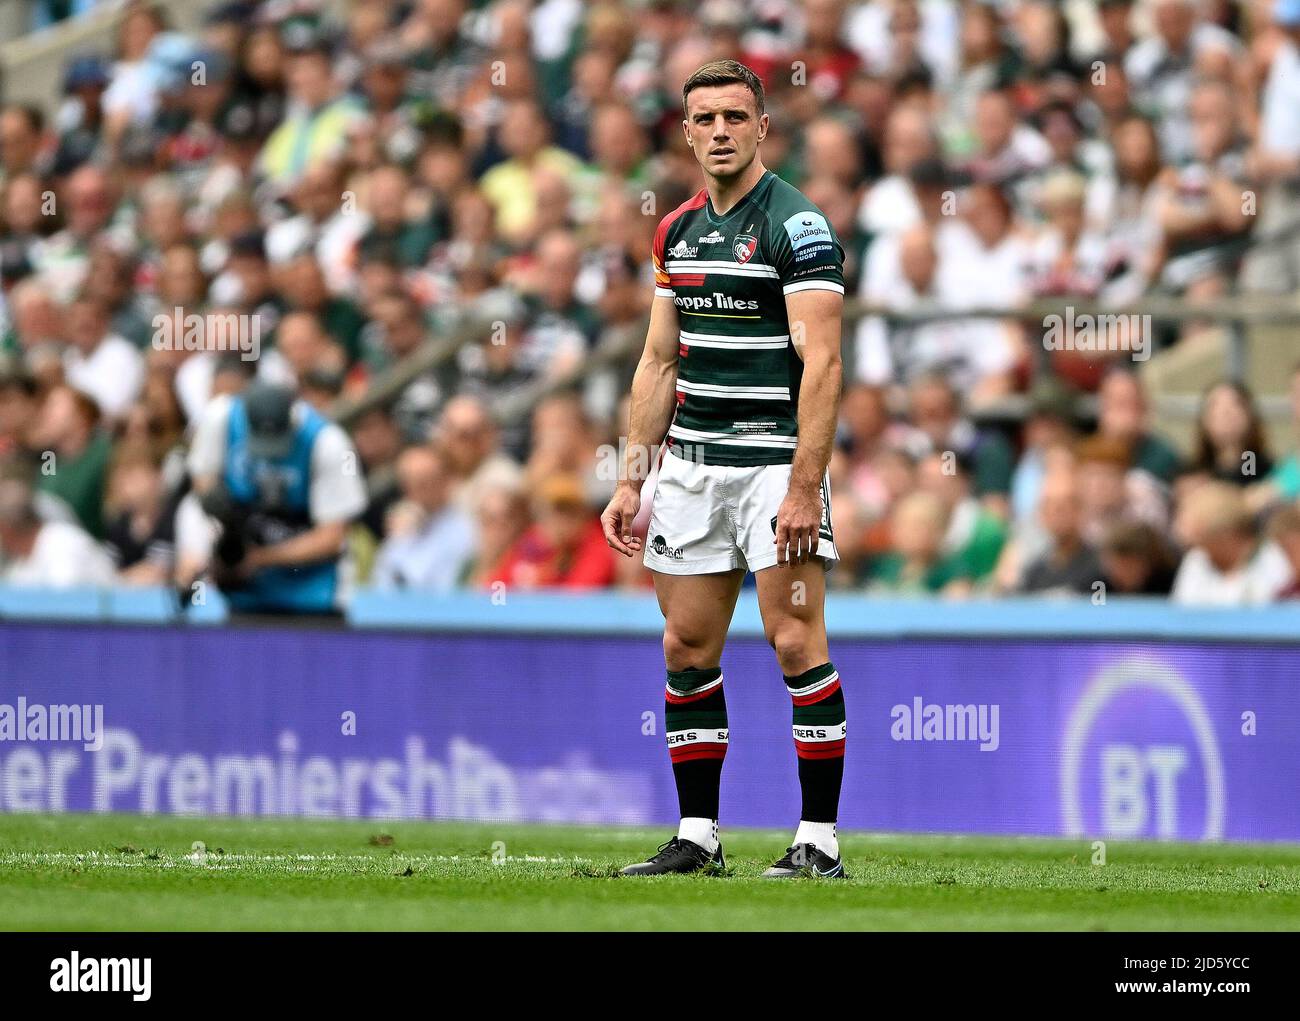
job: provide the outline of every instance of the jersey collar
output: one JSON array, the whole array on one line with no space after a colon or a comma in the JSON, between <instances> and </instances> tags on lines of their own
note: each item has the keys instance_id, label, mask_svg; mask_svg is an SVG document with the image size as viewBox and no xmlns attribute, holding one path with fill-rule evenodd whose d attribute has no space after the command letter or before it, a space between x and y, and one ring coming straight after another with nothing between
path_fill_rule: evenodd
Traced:
<instances>
[{"instance_id":1,"label":"jersey collar","mask_svg":"<svg viewBox=\"0 0 1300 1021\"><path fill-rule=\"evenodd\" d=\"M727 221L745 206L758 190L767 180L773 172L770 168L765 170L753 187L725 214L720 216L713 210L711 197L706 193L705 214L711 224L719 225Z\"/></svg>"}]
</instances>

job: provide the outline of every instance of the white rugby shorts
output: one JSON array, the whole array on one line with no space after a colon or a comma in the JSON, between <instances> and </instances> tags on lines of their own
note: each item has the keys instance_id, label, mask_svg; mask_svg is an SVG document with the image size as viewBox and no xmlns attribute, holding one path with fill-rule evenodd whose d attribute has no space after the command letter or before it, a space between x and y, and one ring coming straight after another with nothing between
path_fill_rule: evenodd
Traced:
<instances>
[{"instance_id":1,"label":"white rugby shorts","mask_svg":"<svg viewBox=\"0 0 1300 1021\"><path fill-rule=\"evenodd\" d=\"M776 565L775 519L787 492L792 466L788 464L749 466L707 465L688 460L667 451L662 458L652 502L652 511L644 552L644 564L652 570L677 576L724 572L739 568L756 572ZM822 514L817 553L827 571L838 558L834 543L829 501L829 475L821 482Z\"/></svg>"}]
</instances>

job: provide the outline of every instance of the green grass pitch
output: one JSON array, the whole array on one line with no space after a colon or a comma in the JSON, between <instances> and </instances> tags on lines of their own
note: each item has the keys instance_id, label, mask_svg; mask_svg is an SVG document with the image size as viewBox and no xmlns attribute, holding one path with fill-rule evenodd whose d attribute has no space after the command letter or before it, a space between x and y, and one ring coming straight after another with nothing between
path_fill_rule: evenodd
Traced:
<instances>
[{"instance_id":1,"label":"green grass pitch","mask_svg":"<svg viewBox=\"0 0 1300 1021\"><path fill-rule=\"evenodd\" d=\"M0 928L23 930L215 929L226 930L315 929L642 929L1245 930L1300 928L1300 846L1107 842L1105 865L1095 864L1089 841L846 833L841 843L851 881L761 881L758 873L784 850L788 834L753 830L724 832L730 874L723 877L614 878L618 866L647 856L669 833L658 829L408 822L168 818L118 815L0 815Z\"/></svg>"}]
</instances>

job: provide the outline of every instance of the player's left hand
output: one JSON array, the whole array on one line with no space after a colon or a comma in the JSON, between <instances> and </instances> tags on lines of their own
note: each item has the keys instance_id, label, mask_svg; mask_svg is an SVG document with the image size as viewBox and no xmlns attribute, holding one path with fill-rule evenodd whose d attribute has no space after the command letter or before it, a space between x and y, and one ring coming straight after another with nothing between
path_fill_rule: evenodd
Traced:
<instances>
[{"instance_id":1,"label":"player's left hand","mask_svg":"<svg viewBox=\"0 0 1300 1021\"><path fill-rule=\"evenodd\" d=\"M810 488L791 487L778 510L776 527L777 567L807 563L817 551L822 509L819 487L814 486Z\"/></svg>"}]
</instances>

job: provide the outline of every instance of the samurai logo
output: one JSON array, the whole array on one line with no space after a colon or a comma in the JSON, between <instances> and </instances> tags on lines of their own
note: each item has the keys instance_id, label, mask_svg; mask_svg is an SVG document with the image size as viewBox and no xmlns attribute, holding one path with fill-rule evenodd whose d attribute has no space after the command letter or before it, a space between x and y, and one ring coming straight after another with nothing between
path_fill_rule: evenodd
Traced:
<instances>
[{"instance_id":1,"label":"samurai logo","mask_svg":"<svg viewBox=\"0 0 1300 1021\"><path fill-rule=\"evenodd\" d=\"M651 548L656 555L673 559L681 560L683 555L681 547L670 547L664 538L661 534L654 536L651 544Z\"/></svg>"}]
</instances>

